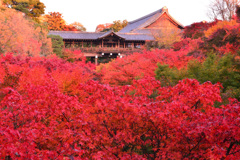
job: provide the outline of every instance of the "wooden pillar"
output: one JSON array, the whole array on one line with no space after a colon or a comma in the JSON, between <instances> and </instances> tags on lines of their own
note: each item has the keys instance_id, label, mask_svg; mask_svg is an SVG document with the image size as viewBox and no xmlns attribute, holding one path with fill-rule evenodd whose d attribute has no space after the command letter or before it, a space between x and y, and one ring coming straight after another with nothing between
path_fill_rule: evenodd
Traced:
<instances>
[{"instance_id":1,"label":"wooden pillar","mask_svg":"<svg viewBox=\"0 0 240 160\"><path fill-rule=\"evenodd\" d=\"M98 65L98 58L96 54L95 59L95 65Z\"/></svg>"},{"instance_id":2,"label":"wooden pillar","mask_svg":"<svg viewBox=\"0 0 240 160\"><path fill-rule=\"evenodd\" d=\"M124 44L123 48L125 48L125 42L124 40Z\"/></svg>"},{"instance_id":3,"label":"wooden pillar","mask_svg":"<svg viewBox=\"0 0 240 160\"><path fill-rule=\"evenodd\" d=\"M92 40L91 42L91 49L92 47Z\"/></svg>"},{"instance_id":4,"label":"wooden pillar","mask_svg":"<svg viewBox=\"0 0 240 160\"><path fill-rule=\"evenodd\" d=\"M75 42L73 41L72 40L73 44L72 42L72 47L75 48Z\"/></svg>"},{"instance_id":5,"label":"wooden pillar","mask_svg":"<svg viewBox=\"0 0 240 160\"><path fill-rule=\"evenodd\" d=\"M118 47L116 48L120 48L120 41L118 39Z\"/></svg>"},{"instance_id":6,"label":"wooden pillar","mask_svg":"<svg viewBox=\"0 0 240 160\"><path fill-rule=\"evenodd\" d=\"M134 42L132 42L132 49L134 49Z\"/></svg>"},{"instance_id":7,"label":"wooden pillar","mask_svg":"<svg viewBox=\"0 0 240 160\"><path fill-rule=\"evenodd\" d=\"M82 49L83 47L83 39L82 41Z\"/></svg>"},{"instance_id":8,"label":"wooden pillar","mask_svg":"<svg viewBox=\"0 0 240 160\"><path fill-rule=\"evenodd\" d=\"M103 48L103 44L104 46L103 41L103 40L102 38L102 43L101 47Z\"/></svg>"}]
</instances>

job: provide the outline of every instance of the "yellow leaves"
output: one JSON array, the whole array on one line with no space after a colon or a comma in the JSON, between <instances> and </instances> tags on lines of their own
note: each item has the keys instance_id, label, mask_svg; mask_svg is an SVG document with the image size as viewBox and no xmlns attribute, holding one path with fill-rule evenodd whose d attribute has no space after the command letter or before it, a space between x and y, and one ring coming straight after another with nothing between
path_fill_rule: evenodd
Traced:
<instances>
[{"instance_id":1,"label":"yellow leaves","mask_svg":"<svg viewBox=\"0 0 240 160\"><path fill-rule=\"evenodd\" d=\"M162 29L161 31L153 32L152 33L154 37L159 44L160 48L162 46L165 48L170 48L173 43L176 42L180 41L181 40L181 36L179 31L174 29L170 29L166 28L167 29Z\"/></svg>"},{"instance_id":2,"label":"yellow leaves","mask_svg":"<svg viewBox=\"0 0 240 160\"><path fill-rule=\"evenodd\" d=\"M219 29L226 28L230 26L236 26L237 24L236 20L233 20L229 21L220 21L215 25L210 28L206 31L204 31L205 37L208 38Z\"/></svg>"}]
</instances>

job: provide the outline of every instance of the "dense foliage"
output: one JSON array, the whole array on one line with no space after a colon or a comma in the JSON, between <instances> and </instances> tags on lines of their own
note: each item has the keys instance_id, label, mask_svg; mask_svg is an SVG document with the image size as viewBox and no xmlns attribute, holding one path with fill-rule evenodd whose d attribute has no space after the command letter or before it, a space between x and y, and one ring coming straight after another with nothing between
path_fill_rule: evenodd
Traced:
<instances>
[{"instance_id":1,"label":"dense foliage","mask_svg":"<svg viewBox=\"0 0 240 160\"><path fill-rule=\"evenodd\" d=\"M195 80L188 79L181 81L174 87L161 87L160 81L150 78L134 81L132 85L121 87L112 87L100 84L95 81L88 81L92 75L87 64L80 66L57 59L32 59L8 55L0 59L3 67L1 81L1 119L0 123L1 133L0 138L1 158L8 157L15 159L35 159L56 158L60 159L67 158L87 158L91 157L95 159L107 158L135 159L178 159L198 157L218 159L225 158L234 159L240 156L239 149L240 122L238 118L240 109L239 102L232 100L230 104L219 108L214 108L214 102L221 101L219 84L214 85L209 82L201 84Z\"/></svg>"},{"instance_id":2,"label":"dense foliage","mask_svg":"<svg viewBox=\"0 0 240 160\"><path fill-rule=\"evenodd\" d=\"M209 54L209 55L203 63L201 63L198 61L194 60L189 62L187 66L187 68L180 69L180 70L176 68L171 68L167 65L163 65L159 64L157 70L155 71L156 75L156 78L162 82L162 85L167 86L171 85L172 86L177 85L178 81L186 78L190 78L197 79L199 82L204 83L209 81L215 84L216 83L220 82L223 86L222 92L225 99L230 97L234 97L240 100L240 72L239 68L240 63L239 59L237 59L236 55L235 57L229 54L221 57L219 55Z\"/></svg>"},{"instance_id":3,"label":"dense foliage","mask_svg":"<svg viewBox=\"0 0 240 160\"><path fill-rule=\"evenodd\" d=\"M86 31L86 29L81 23L77 22L75 22L69 25L67 25L65 20L63 18L62 14L58 12L49 12L49 14L44 15L42 19L43 22L47 23L48 28L49 30L64 31Z\"/></svg>"},{"instance_id":4,"label":"dense foliage","mask_svg":"<svg viewBox=\"0 0 240 160\"><path fill-rule=\"evenodd\" d=\"M119 31L123 28L128 24L128 21L126 20L120 21L122 20L115 20L117 21L113 21L113 23L99 24L96 28L96 32L106 32L110 30L114 30L112 31L117 32Z\"/></svg>"},{"instance_id":5,"label":"dense foliage","mask_svg":"<svg viewBox=\"0 0 240 160\"><path fill-rule=\"evenodd\" d=\"M101 81L102 83L106 83L114 85L124 85L131 84L134 79L138 79L142 78L146 76L154 77L155 75L154 71L156 70L157 64L158 63L164 64L168 64L170 67L174 67L181 68L186 66L189 60L194 59L198 59L200 58L195 58L192 56L187 56L187 54L193 49L190 47L185 49L177 51L169 50L161 50L157 49L150 51L145 51L142 53L135 53L132 55L127 56L123 58L124 59L119 58L110 62L106 64L101 64L97 67L97 71L101 76Z\"/></svg>"},{"instance_id":6,"label":"dense foliage","mask_svg":"<svg viewBox=\"0 0 240 160\"><path fill-rule=\"evenodd\" d=\"M57 35L48 35L48 38L51 38L52 45L53 51L57 56L62 57L63 55L62 56L62 52L64 45L63 38Z\"/></svg>"},{"instance_id":7,"label":"dense foliage","mask_svg":"<svg viewBox=\"0 0 240 160\"><path fill-rule=\"evenodd\" d=\"M3 4L9 8L11 8L24 13L25 14L29 17L30 17L37 22L39 22L39 17L44 14L45 10L45 5L39 0L3 0Z\"/></svg>"},{"instance_id":8,"label":"dense foliage","mask_svg":"<svg viewBox=\"0 0 240 160\"><path fill-rule=\"evenodd\" d=\"M199 25L192 25L184 32L186 36L172 44L168 41L170 49L156 49L146 50L113 60L108 63L97 66L87 62L82 52L76 48L61 49L63 39L51 35L54 55L42 54L44 50L44 44L47 39L42 28L37 28L14 10L6 9L0 12L0 47L2 53L0 59L0 159L136 159L240 159L240 104L239 100L240 90L240 69L239 42L240 28L236 20L228 22L215 22L211 24L199 23ZM13 26L14 22L17 22L28 29Z\"/></svg>"},{"instance_id":9,"label":"dense foliage","mask_svg":"<svg viewBox=\"0 0 240 160\"><path fill-rule=\"evenodd\" d=\"M47 38L47 36L48 32L42 27L33 23L26 18L20 13L14 10L5 8L7 9L0 9L0 53L3 53L12 52L16 54L27 54L31 56L42 55L47 55L52 53L51 43L51 39Z\"/></svg>"}]
</instances>

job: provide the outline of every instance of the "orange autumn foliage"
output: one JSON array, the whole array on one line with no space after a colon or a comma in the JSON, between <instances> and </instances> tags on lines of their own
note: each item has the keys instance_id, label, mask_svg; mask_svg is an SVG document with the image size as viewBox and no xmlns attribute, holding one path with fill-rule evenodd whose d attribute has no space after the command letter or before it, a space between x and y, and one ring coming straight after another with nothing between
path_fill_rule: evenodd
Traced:
<instances>
[{"instance_id":1,"label":"orange autumn foliage","mask_svg":"<svg viewBox=\"0 0 240 160\"><path fill-rule=\"evenodd\" d=\"M11 52L17 55L20 54L24 54L33 56L46 55L51 53L52 51L51 44L51 40L47 38L47 32L43 29L39 27L35 27L33 22L31 22L23 16L23 14L12 9L6 9L0 10L0 29L1 27L0 34L0 53L4 53Z\"/></svg>"}]
</instances>

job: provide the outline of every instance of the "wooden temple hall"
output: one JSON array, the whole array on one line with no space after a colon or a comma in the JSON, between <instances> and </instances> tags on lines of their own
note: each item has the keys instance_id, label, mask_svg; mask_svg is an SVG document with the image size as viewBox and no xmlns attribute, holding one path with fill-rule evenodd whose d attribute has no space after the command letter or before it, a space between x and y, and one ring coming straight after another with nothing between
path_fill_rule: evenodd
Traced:
<instances>
[{"instance_id":1,"label":"wooden temple hall","mask_svg":"<svg viewBox=\"0 0 240 160\"><path fill-rule=\"evenodd\" d=\"M58 35L62 37L65 45L65 47L69 47L73 46L79 48L83 52L86 57L91 57L91 60L97 63L101 59L110 59L118 57L116 56L122 57L128 54L135 52L140 52L142 47L144 46L146 41L154 41L155 39L154 33L162 32L168 29L179 31L185 28L171 16L168 12L167 6L163 8L133 21L129 22L127 26L118 32L114 32L111 30L107 32L92 32L70 31L50 31L48 35Z\"/></svg>"}]
</instances>

